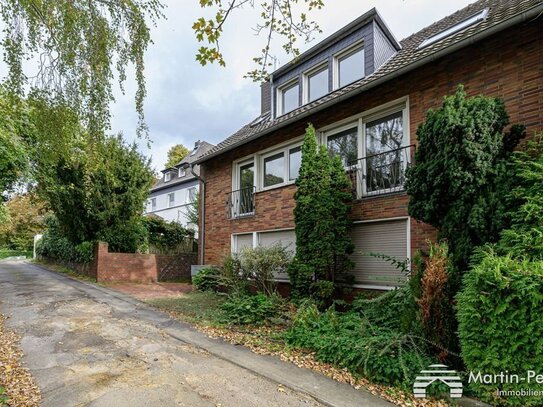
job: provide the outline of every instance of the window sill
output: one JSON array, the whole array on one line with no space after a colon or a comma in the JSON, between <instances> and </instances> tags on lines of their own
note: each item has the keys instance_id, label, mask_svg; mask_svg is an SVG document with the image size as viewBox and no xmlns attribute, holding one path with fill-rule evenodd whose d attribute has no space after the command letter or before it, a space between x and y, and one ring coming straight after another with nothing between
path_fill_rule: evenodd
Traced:
<instances>
[{"instance_id":1,"label":"window sill","mask_svg":"<svg viewBox=\"0 0 543 407\"><path fill-rule=\"evenodd\" d=\"M255 216L255 212L251 212L249 213L241 214L239 215L230 217L229 220L237 220L254 217Z\"/></svg>"},{"instance_id":2,"label":"window sill","mask_svg":"<svg viewBox=\"0 0 543 407\"><path fill-rule=\"evenodd\" d=\"M289 181L291 182L279 184L271 186L266 187L256 191L257 194L262 192L266 192L272 190L287 187L293 185L295 185L295 181Z\"/></svg>"},{"instance_id":3,"label":"window sill","mask_svg":"<svg viewBox=\"0 0 543 407\"><path fill-rule=\"evenodd\" d=\"M362 195L363 196L357 196L354 201L365 201L383 197L389 197L399 195L406 195L406 190L404 189L398 189L393 191L385 192L380 192Z\"/></svg>"}]
</instances>

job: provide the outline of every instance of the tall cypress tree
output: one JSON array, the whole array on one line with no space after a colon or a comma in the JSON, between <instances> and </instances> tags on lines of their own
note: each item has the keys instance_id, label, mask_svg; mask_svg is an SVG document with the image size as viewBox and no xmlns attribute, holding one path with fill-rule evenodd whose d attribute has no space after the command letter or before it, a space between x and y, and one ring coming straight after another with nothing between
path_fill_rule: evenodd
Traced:
<instances>
[{"instance_id":1,"label":"tall cypress tree","mask_svg":"<svg viewBox=\"0 0 543 407\"><path fill-rule=\"evenodd\" d=\"M348 234L350 222L348 218L350 194L350 182L339 159L332 159L324 146L318 147L314 128L310 125L307 129L302 149L302 161L299 176L296 182L297 188L295 195L296 206L294 210L296 239L296 256L288 270L293 296L307 297L320 281L336 282L339 276L352 267L347 255L352 252L352 244Z\"/></svg>"}]
</instances>

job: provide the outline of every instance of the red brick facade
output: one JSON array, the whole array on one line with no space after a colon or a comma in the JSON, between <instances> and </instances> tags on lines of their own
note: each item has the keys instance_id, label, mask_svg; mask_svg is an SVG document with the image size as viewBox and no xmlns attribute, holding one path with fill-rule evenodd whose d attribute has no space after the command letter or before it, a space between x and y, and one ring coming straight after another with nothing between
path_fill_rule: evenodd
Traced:
<instances>
[{"instance_id":1,"label":"red brick facade","mask_svg":"<svg viewBox=\"0 0 543 407\"><path fill-rule=\"evenodd\" d=\"M100 242L96 245L94 253L94 259L91 265L89 274L95 278L97 282L123 282L146 283L159 281L161 270L167 267L172 268L169 272L170 277L190 279L190 265L196 263L196 255L189 253L178 255L143 254L133 253L109 253L107 243Z\"/></svg>"},{"instance_id":2,"label":"red brick facade","mask_svg":"<svg viewBox=\"0 0 543 407\"><path fill-rule=\"evenodd\" d=\"M481 94L503 98L512 123L526 124L529 135L543 129L543 30L541 19L511 28L492 37L456 52L327 109L312 116L210 160L202 164L202 175L206 182L205 193L205 235L204 264L219 264L224 256L230 252L231 237L233 233L260 231L294 227L293 216L295 186L291 185L256 193L256 215L252 218L227 220L226 204L227 195L232 189L232 162L238 159L302 135L308 122L313 123L317 129L400 98L409 96L409 126L411 143L416 143L416 129L424 119L428 109L440 107L443 96L454 92L458 84L462 83L469 95ZM353 202L353 220L366 220L407 216L407 195L399 194ZM425 246L425 240L435 238L435 230L411 218L411 248L412 252Z\"/></svg>"}]
</instances>

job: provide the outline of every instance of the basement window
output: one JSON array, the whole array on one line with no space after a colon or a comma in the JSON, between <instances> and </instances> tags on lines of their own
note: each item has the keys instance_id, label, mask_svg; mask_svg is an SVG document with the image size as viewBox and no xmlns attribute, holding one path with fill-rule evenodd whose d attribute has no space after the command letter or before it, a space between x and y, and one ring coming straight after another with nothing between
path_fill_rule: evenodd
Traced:
<instances>
[{"instance_id":1,"label":"basement window","mask_svg":"<svg viewBox=\"0 0 543 407\"><path fill-rule=\"evenodd\" d=\"M439 41L449 36L472 26L486 19L488 15L489 10L490 9L486 8L481 11L462 21L444 30L439 33L432 36L428 38L421 43L418 48L419 49L423 48Z\"/></svg>"}]
</instances>

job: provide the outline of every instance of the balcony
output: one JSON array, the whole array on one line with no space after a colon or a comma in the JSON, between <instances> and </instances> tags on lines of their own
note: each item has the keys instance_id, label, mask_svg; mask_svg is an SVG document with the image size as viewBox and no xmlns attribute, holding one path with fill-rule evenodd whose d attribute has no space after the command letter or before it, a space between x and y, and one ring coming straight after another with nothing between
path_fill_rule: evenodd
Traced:
<instances>
[{"instance_id":1,"label":"balcony","mask_svg":"<svg viewBox=\"0 0 543 407\"><path fill-rule=\"evenodd\" d=\"M411 145L381 153L370 155L362 158L350 163L347 172L353 184L353 189L355 189L357 199L377 196L404 191L405 189L406 171L409 166L414 160L415 145Z\"/></svg>"},{"instance_id":2,"label":"balcony","mask_svg":"<svg viewBox=\"0 0 543 407\"><path fill-rule=\"evenodd\" d=\"M247 217L254 216L255 212L255 197L256 187L248 187L237 190L228 193L226 205L227 207L227 219L237 219Z\"/></svg>"}]
</instances>

